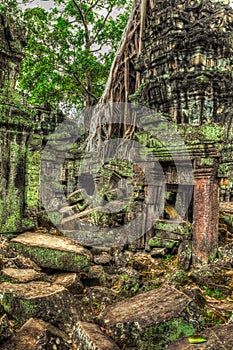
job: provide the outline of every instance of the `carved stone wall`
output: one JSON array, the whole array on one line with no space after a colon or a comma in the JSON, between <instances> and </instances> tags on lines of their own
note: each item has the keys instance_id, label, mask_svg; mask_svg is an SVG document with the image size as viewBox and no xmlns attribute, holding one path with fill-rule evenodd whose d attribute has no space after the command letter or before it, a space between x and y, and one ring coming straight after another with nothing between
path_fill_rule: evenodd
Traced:
<instances>
[{"instance_id":1,"label":"carved stone wall","mask_svg":"<svg viewBox=\"0 0 233 350\"><path fill-rule=\"evenodd\" d=\"M41 151L47 135L53 130L59 118L56 114L49 112L42 108L34 108L25 103L15 88L22 58L22 50L26 40L24 30L16 23L9 23L7 19L2 15L0 15L0 232L18 232L35 226L35 217L39 207L39 185L40 163Z\"/></svg>"},{"instance_id":2,"label":"carved stone wall","mask_svg":"<svg viewBox=\"0 0 233 350\"><path fill-rule=\"evenodd\" d=\"M110 74L109 80L102 101L110 100L143 104L166 117L169 122L175 123L179 132L185 143L192 161L194 180L194 199L190 209L193 215L187 214L193 221L193 262L207 261L210 257L216 254L218 239L218 183L222 185L221 198L231 198L233 167L232 156L233 152L232 135L232 94L233 80L232 75L233 63L232 59L233 45L233 11L231 7L218 1L202 0L142 0L134 2L133 10ZM171 188L180 184L165 145L161 147L155 147L156 143L149 131L138 133L137 124L135 128L137 138L157 156L163 167L167 183ZM116 136L109 127L104 136L110 138ZM92 136L93 140L101 139L97 127ZM179 149L176 159L176 163L185 163L181 156L179 162ZM134 85L129 85L130 77L133 77ZM139 28L135 28L134 23L139 23ZM133 32L133 41L129 40ZM131 130L125 136L133 134Z\"/></svg>"}]
</instances>

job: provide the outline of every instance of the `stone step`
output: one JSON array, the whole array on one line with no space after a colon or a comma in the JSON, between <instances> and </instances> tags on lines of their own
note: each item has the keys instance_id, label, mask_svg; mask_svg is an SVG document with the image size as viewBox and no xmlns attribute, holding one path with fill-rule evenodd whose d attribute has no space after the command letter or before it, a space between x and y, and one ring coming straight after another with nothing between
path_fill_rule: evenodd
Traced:
<instances>
[{"instance_id":1,"label":"stone step","mask_svg":"<svg viewBox=\"0 0 233 350\"><path fill-rule=\"evenodd\" d=\"M46 350L50 349L59 350L73 350L68 337L66 334L50 324L39 319L30 318L21 328L17 333L8 340L1 345L1 350Z\"/></svg>"},{"instance_id":2,"label":"stone step","mask_svg":"<svg viewBox=\"0 0 233 350\"><path fill-rule=\"evenodd\" d=\"M114 343L112 339L111 339L101 331L100 327L97 324L84 322L78 322L75 326L74 332L73 335L73 343L77 345L78 345L78 349L83 350L120 350L120 348Z\"/></svg>"},{"instance_id":3,"label":"stone step","mask_svg":"<svg viewBox=\"0 0 233 350\"><path fill-rule=\"evenodd\" d=\"M163 238L172 239L178 239L180 240L187 239L191 238L192 232L192 225L189 223L185 221L179 221L163 220L159 220L155 222L154 227L155 232Z\"/></svg>"},{"instance_id":4,"label":"stone step","mask_svg":"<svg viewBox=\"0 0 233 350\"><path fill-rule=\"evenodd\" d=\"M10 241L9 251L13 254L21 254L31 259L39 265L39 266L54 269L75 272L88 271L92 257L91 253L86 249L66 237L37 233L27 232L18 236Z\"/></svg>"},{"instance_id":5,"label":"stone step","mask_svg":"<svg viewBox=\"0 0 233 350\"><path fill-rule=\"evenodd\" d=\"M136 349L145 350L152 349L150 345L156 342L155 350L164 350L171 341L194 334L200 326L200 320L202 321L198 308L190 297L174 288L165 285L164 287L141 294L127 300L116 303L107 307L97 318L99 324L106 329L108 333L120 348L125 347L131 349Z\"/></svg>"},{"instance_id":6,"label":"stone step","mask_svg":"<svg viewBox=\"0 0 233 350\"><path fill-rule=\"evenodd\" d=\"M74 297L69 292L67 289L60 285L37 281L33 282L13 284L6 282L0 284L0 297L2 306L6 312L21 323L26 322L30 317L40 318L53 324L62 324L67 325L67 327L80 319L80 311L77 306L78 305Z\"/></svg>"}]
</instances>

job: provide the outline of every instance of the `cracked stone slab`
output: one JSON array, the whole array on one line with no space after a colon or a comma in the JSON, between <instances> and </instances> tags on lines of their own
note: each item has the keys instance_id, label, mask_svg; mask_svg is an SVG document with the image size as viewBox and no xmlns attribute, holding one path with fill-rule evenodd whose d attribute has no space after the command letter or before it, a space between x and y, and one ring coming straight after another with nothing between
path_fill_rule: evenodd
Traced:
<instances>
[{"instance_id":1,"label":"cracked stone slab","mask_svg":"<svg viewBox=\"0 0 233 350\"><path fill-rule=\"evenodd\" d=\"M62 286L45 282L36 282L14 284L5 282L0 285L0 295L1 303L5 311L21 323L25 322L32 317L39 318L57 325L63 324L67 326L67 330L72 323L80 320L80 312L77 306L77 302L67 289Z\"/></svg>"},{"instance_id":2,"label":"cracked stone slab","mask_svg":"<svg viewBox=\"0 0 233 350\"><path fill-rule=\"evenodd\" d=\"M133 349L148 350L154 341L157 345L156 350L164 350L166 346L172 341L195 333L200 326L201 318L197 307L190 297L174 288L165 286L158 289L147 292L148 293L139 294L132 298L108 306L98 317L98 323L105 328L113 340L121 347L125 346Z\"/></svg>"},{"instance_id":3,"label":"cracked stone slab","mask_svg":"<svg viewBox=\"0 0 233 350\"><path fill-rule=\"evenodd\" d=\"M207 329L200 333L200 335L207 339L207 342L199 344L191 344L188 342L188 338L182 339L171 343L167 348L167 350L233 350L233 324L224 324L222 325L218 325L212 328Z\"/></svg>"},{"instance_id":4,"label":"cracked stone slab","mask_svg":"<svg viewBox=\"0 0 233 350\"><path fill-rule=\"evenodd\" d=\"M66 237L47 234L43 234L27 232L18 236L10 241L10 251L17 254L21 254L31 259L39 265L39 266L48 268L74 272L88 271L92 257L91 253L86 249Z\"/></svg>"},{"instance_id":5,"label":"cracked stone slab","mask_svg":"<svg viewBox=\"0 0 233 350\"><path fill-rule=\"evenodd\" d=\"M22 269L12 268L8 267L10 268L3 268L0 273L1 278L2 282L5 281L16 283L25 283L33 281L43 280L47 280L47 282L49 278L45 273L34 271L36 270L30 269Z\"/></svg>"},{"instance_id":6,"label":"cracked stone slab","mask_svg":"<svg viewBox=\"0 0 233 350\"><path fill-rule=\"evenodd\" d=\"M31 318L25 323L17 333L8 340L1 345L1 350L47 350L51 349L58 350L72 350L68 336L66 334L50 324L42 320L38 319Z\"/></svg>"},{"instance_id":7,"label":"cracked stone slab","mask_svg":"<svg viewBox=\"0 0 233 350\"><path fill-rule=\"evenodd\" d=\"M78 322L75 327L75 329L73 335L73 343L78 345L80 350L120 350L120 349L108 336L103 333L98 325L93 323L82 322Z\"/></svg>"}]
</instances>

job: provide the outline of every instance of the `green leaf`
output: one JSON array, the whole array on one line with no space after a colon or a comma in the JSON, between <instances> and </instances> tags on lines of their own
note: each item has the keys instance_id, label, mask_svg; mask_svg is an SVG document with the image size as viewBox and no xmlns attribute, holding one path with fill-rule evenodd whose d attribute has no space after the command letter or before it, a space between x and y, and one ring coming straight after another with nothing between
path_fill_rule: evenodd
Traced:
<instances>
[{"instance_id":1,"label":"green leaf","mask_svg":"<svg viewBox=\"0 0 233 350\"><path fill-rule=\"evenodd\" d=\"M191 344L197 344L207 342L207 339L203 337L200 335L193 335L189 337L188 338L188 342Z\"/></svg>"}]
</instances>

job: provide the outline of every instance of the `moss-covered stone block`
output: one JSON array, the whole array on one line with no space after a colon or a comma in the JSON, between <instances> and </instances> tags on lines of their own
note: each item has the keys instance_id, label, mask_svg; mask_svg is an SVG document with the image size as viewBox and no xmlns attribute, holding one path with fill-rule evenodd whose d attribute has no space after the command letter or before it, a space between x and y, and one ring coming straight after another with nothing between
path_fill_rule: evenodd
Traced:
<instances>
[{"instance_id":1,"label":"moss-covered stone block","mask_svg":"<svg viewBox=\"0 0 233 350\"><path fill-rule=\"evenodd\" d=\"M163 247L169 249L173 249L174 246L179 244L179 240L172 240L162 239L155 237L154 237L149 240L148 245L153 248L159 247Z\"/></svg>"},{"instance_id":2,"label":"moss-covered stone block","mask_svg":"<svg viewBox=\"0 0 233 350\"><path fill-rule=\"evenodd\" d=\"M142 294L136 296L127 300L108 306L98 318L99 323L106 329L108 333L116 342L120 348L124 346L129 349L152 350L164 350L169 343L174 340L186 336L192 335L202 327L203 320L197 307L190 297L172 287L165 286L158 289Z\"/></svg>"},{"instance_id":3,"label":"moss-covered stone block","mask_svg":"<svg viewBox=\"0 0 233 350\"><path fill-rule=\"evenodd\" d=\"M30 258L40 266L49 268L75 272L88 271L92 257L90 252L73 241L65 237L46 234L42 234L27 232L22 234L11 240L9 248L10 252L14 254L20 254Z\"/></svg>"},{"instance_id":4,"label":"moss-covered stone block","mask_svg":"<svg viewBox=\"0 0 233 350\"><path fill-rule=\"evenodd\" d=\"M5 282L0 285L0 293L1 303L5 311L20 322L22 324L30 318L33 317L40 318L46 321L48 321L54 324L58 324L62 323L69 324L80 319L80 312L76 306L76 301L68 291L67 289L62 286L45 282L39 282L22 283L16 284Z\"/></svg>"},{"instance_id":5,"label":"moss-covered stone block","mask_svg":"<svg viewBox=\"0 0 233 350\"><path fill-rule=\"evenodd\" d=\"M156 231L156 236L166 238L170 238L174 239L176 236L178 240L179 239L183 240L184 238L188 239L191 238L192 232L192 224L191 224L187 222L182 223L172 222L167 222L159 221L155 223L154 227L155 233Z\"/></svg>"}]
</instances>

